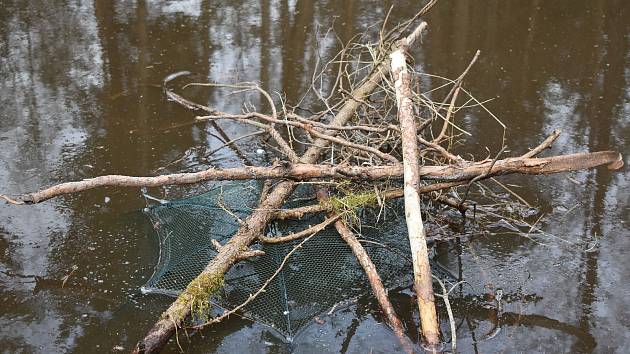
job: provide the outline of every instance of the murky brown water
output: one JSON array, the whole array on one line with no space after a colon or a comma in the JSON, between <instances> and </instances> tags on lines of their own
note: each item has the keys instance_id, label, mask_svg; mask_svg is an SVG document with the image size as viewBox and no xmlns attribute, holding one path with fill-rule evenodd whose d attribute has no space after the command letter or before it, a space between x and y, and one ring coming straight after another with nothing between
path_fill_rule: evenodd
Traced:
<instances>
[{"instance_id":1,"label":"murky brown water","mask_svg":"<svg viewBox=\"0 0 630 354\"><path fill-rule=\"evenodd\" d=\"M334 25L342 41L380 22L390 6L379 1L137 1L133 2L87 1L3 1L0 12L0 192L21 193L58 182L111 173L146 175L175 159L193 146L219 147L221 136L212 126L172 126L191 121L192 114L166 101L159 86L165 75L190 69L202 80L225 82L256 80L269 90L283 91L293 103L310 83L318 28L321 34ZM524 186L518 192L548 215L544 229L554 235L543 246L525 239L501 235L474 238L469 242L440 245L440 261L455 270L461 264L464 278L471 284L454 302L460 351L473 353L504 352L625 352L630 344L629 278L630 274L630 175L626 169L614 175L603 169L570 173L577 184L562 176L509 179ZM427 72L455 78L479 48L483 55L468 77L468 87L481 98L499 97L488 105L507 125L511 151L524 152L556 127L565 131L553 150L555 154L613 149L628 154L630 143L630 6L627 1L459 1L441 1L428 18L431 27L416 61ZM145 332L171 299L138 293L156 261L154 235L140 209L145 205L139 191L110 189L55 199L34 207L0 206L0 349L4 352L108 352L118 345L128 350ZM236 318L193 338L191 347L181 338L189 352L349 352L389 352L395 349L395 339L381 322L374 303L364 302L336 313L323 325L312 325L289 346L260 326ZM467 150L479 152L485 145L496 151L502 131L490 118L468 114L461 124L476 136ZM473 298L484 294L488 283L510 295L501 317ZM211 104L227 111L240 111L242 99L216 92L207 95ZM415 334L412 316L413 303L405 292L393 295L396 308ZM244 158L226 148L206 162L218 166L235 166ZM394 21L418 10L416 2L395 2ZM248 128L222 123L227 135L235 136ZM181 167L194 168L201 156L193 151ZM337 51L332 40L321 44L324 57ZM63 288L59 280L78 266Z\"/></svg>"}]
</instances>

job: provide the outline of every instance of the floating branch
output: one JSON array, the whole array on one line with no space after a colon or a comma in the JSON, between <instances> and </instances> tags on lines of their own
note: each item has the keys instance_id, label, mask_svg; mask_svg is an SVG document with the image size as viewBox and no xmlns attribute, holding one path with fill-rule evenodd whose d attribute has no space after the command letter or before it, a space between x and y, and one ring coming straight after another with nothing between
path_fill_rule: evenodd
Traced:
<instances>
[{"instance_id":1,"label":"floating branch","mask_svg":"<svg viewBox=\"0 0 630 354\"><path fill-rule=\"evenodd\" d=\"M172 174L150 177L139 177L119 175L106 175L80 181L62 183L39 191L15 197L0 194L1 198L12 204L32 204L39 203L58 196L86 191L94 188L111 187L156 187L168 185L182 185L214 180L286 179L303 181L307 180L327 178L366 180L379 180L401 178L403 174L403 166L373 166L369 167L353 166L337 166L296 163L270 167L261 167L249 166L223 169L213 168L198 172ZM620 169L623 165L621 153L610 151L603 152L581 153L540 158L518 157L497 160L490 170L493 161L489 160L478 162L464 162L459 165L425 166L418 167L418 174L422 180L446 182L468 181L480 176L486 178L510 174L549 174L573 171L605 166L612 170Z\"/></svg>"},{"instance_id":2,"label":"floating branch","mask_svg":"<svg viewBox=\"0 0 630 354\"><path fill-rule=\"evenodd\" d=\"M190 287L199 279L208 278L212 279L221 278L237 260L242 249L246 249L258 236L262 234L268 222L274 218L274 211L280 209L297 186L296 182L290 181L284 181L275 186L269 194L252 214L244 220L240 228L222 248L220 252L214 257L201 273L184 291L178 298L162 315L142 340L138 342L134 352L139 353L152 353L160 351L189 314L194 306L186 295L190 292L197 290ZM389 71L389 63L386 61L375 67L373 71L367 78L344 102L330 124L334 126L343 126L354 117L356 111L362 103L379 85L382 79ZM312 164L318 161L324 150L332 144L330 140L318 138L313 143L300 158L300 163ZM331 129L323 133L332 137L340 131ZM205 295L210 296L210 291Z\"/></svg>"}]
</instances>

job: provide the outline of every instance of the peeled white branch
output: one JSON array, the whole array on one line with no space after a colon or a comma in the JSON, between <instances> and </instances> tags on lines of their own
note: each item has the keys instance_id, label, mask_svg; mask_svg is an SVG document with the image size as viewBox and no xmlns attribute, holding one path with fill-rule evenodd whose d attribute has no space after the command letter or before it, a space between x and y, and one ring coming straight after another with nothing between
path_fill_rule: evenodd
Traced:
<instances>
[{"instance_id":1,"label":"peeled white branch","mask_svg":"<svg viewBox=\"0 0 630 354\"><path fill-rule=\"evenodd\" d=\"M404 173L404 191L405 213L413 264L414 284L419 309L422 335L428 348L436 348L440 347L439 326L434 299L431 273L425 231L421 214L420 194L418 190L420 186L419 161L419 153L417 137L417 127L411 88L411 76L407 68L406 56L409 43L403 40L399 48L391 53L391 72L394 82L402 142ZM422 23L421 28L426 27L426 23ZM419 35L420 31L414 31L414 34Z\"/></svg>"}]
</instances>

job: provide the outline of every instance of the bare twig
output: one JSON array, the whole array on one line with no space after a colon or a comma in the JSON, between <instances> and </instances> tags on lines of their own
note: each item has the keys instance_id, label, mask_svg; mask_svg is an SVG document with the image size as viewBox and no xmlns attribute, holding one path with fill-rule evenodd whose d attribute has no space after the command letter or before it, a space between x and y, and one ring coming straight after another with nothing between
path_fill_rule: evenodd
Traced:
<instances>
[{"instance_id":1,"label":"bare twig","mask_svg":"<svg viewBox=\"0 0 630 354\"><path fill-rule=\"evenodd\" d=\"M522 155L522 157L529 158L537 156L539 154L546 149L550 147L553 143L559 136L561 134L561 130L557 129L552 132L552 134L547 137L543 142L533 149L526 153Z\"/></svg>"},{"instance_id":2,"label":"bare twig","mask_svg":"<svg viewBox=\"0 0 630 354\"><path fill-rule=\"evenodd\" d=\"M432 278L438 282L442 290L442 294L437 294L435 295L443 299L447 312L449 319L450 326L451 332L451 349L452 353L457 353L457 341L456 326L449 298L450 293L458 286L466 281L460 281L455 284L447 291L443 281L434 275Z\"/></svg>"},{"instance_id":3,"label":"bare twig","mask_svg":"<svg viewBox=\"0 0 630 354\"><path fill-rule=\"evenodd\" d=\"M277 237L259 236L258 238L261 242L269 244L275 244L284 243L300 239L319 232L337 220L341 216L336 214L336 216L329 218L318 224L296 233L293 233L285 236Z\"/></svg>"}]
</instances>

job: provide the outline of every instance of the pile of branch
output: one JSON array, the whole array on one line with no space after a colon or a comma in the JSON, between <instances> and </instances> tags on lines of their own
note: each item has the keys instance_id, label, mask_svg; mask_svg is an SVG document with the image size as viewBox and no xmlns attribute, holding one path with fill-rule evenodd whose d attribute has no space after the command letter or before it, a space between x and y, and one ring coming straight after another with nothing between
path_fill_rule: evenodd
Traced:
<instances>
[{"instance_id":1,"label":"pile of branch","mask_svg":"<svg viewBox=\"0 0 630 354\"><path fill-rule=\"evenodd\" d=\"M264 143L278 155L272 166L244 166L236 168L210 168L197 172L168 174L146 177L110 175L60 184L32 193L16 196L0 195L2 199L13 204L34 204L62 195L103 187L152 187L198 183L203 181L261 179L268 181L259 205L227 243L215 245L219 253L179 296L137 345L134 351L148 353L160 351L190 314L204 308L209 298L222 287L224 274L238 261L261 254L248 249L253 242L279 243L314 237L324 228L333 225L352 250L366 273L386 319L406 352L414 352L414 346L398 319L377 271L353 230L352 220L333 201L341 189L334 187L349 184L360 192L376 188L374 196L380 202L389 199L404 197L407 223L414 270L414 288L418 296L422 335L425 346L434 350L440 347L440 337L421 210L421 194L461 210L466 211L466 200L471 186L485 179L508 174L549 174L604 166L618 170L623 164L620 153L608 151L546 157L537 157L551 146L560 133L556 131L538 146L516 157L502 158L505 147L494 157L476 161L467 160L451 152L459 137L469 134L456 125L455 118L460 109L485 106L462 87L463 80L480 53L474 57L461 76L427 92L414 92L412 88L420 75L408 65L409 53L427 26L425 22L412 26L432 5L433 1L410 20L387 32L383 28L377 45L347 44L335 58L317 69L308 94L316 97L325 109L308 117L300 115L302 108L276 104L271 95L254 83L243 83L232 85L190 83L183 87L218 87L257 92L267 101L271 112L267 114L252 110L239 113L222 112L190 100L169 88L171 81L182 75L174 75L165 81L165 95L171 100L196 113L195 122L215 122L223 119L253 126L258 132L226 141L226 146L234 146L236 141L264 135ZM291 235L277 238L264 236L267 224L275 219L301 218L305 213L322 213L328 216L324 222ZM319 203L296 209L281 209L298 184L298 180L320 184L316 194ZM437 192L465 188L464 196L458 200ZM217 323L246 304L206 323ZM434 101L428 96L439 96L440 90L448 90L441 101ZM333 79L323 77L335 67L337 74Z\"/></svg>"}]
</instances>

